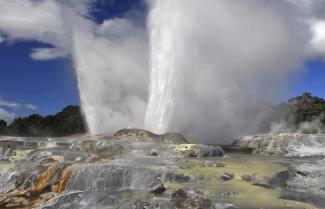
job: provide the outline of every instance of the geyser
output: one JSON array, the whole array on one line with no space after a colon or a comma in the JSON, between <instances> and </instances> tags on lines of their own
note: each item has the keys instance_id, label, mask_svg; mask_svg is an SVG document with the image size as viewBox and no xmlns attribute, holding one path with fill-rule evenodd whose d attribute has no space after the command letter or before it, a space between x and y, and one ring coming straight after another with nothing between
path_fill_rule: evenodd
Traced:
<instances>
[{"instance_id":1,"label":"geyser","mask_svg":"<svg viewBox=\"0 0 325 209\"><path fill-rule=\"evenodd\" d=\"M261 101L274 99L285 92L291 76L299 70L304 60L316 50L318 58L321 50L313 48L322 45L323 38L313 38L310 33L318 31L310 30L315 23L322 21L323 17L299 1L286 0L280 1L258 0L147 0L149 11L147 21L139 18L134 10L120 18L107 19L97 24L91 17L91 11L94 1L84 0L57 1L53 0L35 1L31 0L21 1L1 0L0 5L0 35L11 41L20 40L35 40L53 45L53 47L32 50L31 58L44 60L71 55L75 64L82 107L91 133L111 133L123 128L146 128L157 133L172 131L181 132L193 140L221 143L244 134L256 133L261 122L264 118L267 110Z\"/></svg>"},{"instance_id":2,"label":"geyser","mask_svg":"<svg viewBox=\"0 0 325 209\"><path fill-rule=\"evenodd\" d=\"M97 25L92 22L76 16L71 16L67 19L72 19L71 25L72 33L72 52L74 60L80 93L81 103L89 128L89 130L92 134L105 133L112 133L123 128L143 127L146 107L148 75L146 63L147 59L145 35L145 30L135 27L131 21L119 19L112 20L105 22L101 25Z\"/></svg>"},{"instance_id":3,"label":"geyser","mask_svg":"<svg viewBox=\"0 0 325 209\"><path fill-rule=\"evenodd\" d=\"M179 45L178 34L174 33L176 28L181 27L182 21L178 14L179 10L178 1L168 0L163 1L157 1L150 14L149 25L150 40L151 46L151 73L150 80L149 99L145 119L145 128L152 131L160 134L165 133L168 129L173 112L175 100L175 92L177 72L179 71L177 64L178 60L177 53L179 49ZM169 6L174 4L174 7Z\"/></svg>"},{"instance_id":4,"label":"geyser","mask_svg":"<svg viewBox=\"0 0 325 209\"><path fill-rule=\"evenodd\" d=\"M201 1L193 0L180 1L166 0L150 1L151 10L148 27L150 35L151 54L150 58L151 68L150 95L146 114L145 127L154 132L163 133L167 131L178 131L207 142L220 141L225 141L243 134L254 133L265 114L265 108L256 109L262 99L274 99L284 87L288 77L298 70L302 60L305 42L304 26L295 19L295 11L288 9L289 5L284 2L271 3L270 1L250 0L241 2L230 0L225 1L205 0Z\"/></svg>"}]
</instances>

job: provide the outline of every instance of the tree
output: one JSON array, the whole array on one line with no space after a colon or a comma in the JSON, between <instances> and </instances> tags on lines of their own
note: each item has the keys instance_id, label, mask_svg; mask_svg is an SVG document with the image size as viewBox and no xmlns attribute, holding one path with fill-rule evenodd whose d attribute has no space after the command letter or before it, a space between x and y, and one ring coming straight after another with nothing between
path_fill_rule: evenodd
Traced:
<instances>
[{"instance_id":1,"label":"tree","mask_svg":"<svg viewBox=\"0 0 325 209\"><path fill-rule=\"evenodd\" d=\"M1 135L6 134L7 130L7 122L1 119L0 120L0 133Z\"/></svg>"},{"instance_id":2,"label":"tree","mask_svg":"<svg viewBox=\"0 0 325 209\"><path fill-rule=\"evenodd\" d=\"M23 136L63 136L82 133L86 133L86 126L83 119L80 108L79 106L73 106L71 105L66 107L60 112L56 114L43 117L43 116L36 114L31 115L26 117L21 117L17 118L9 125L7 133L8 135Z\"/></svg>"}]
</instances>

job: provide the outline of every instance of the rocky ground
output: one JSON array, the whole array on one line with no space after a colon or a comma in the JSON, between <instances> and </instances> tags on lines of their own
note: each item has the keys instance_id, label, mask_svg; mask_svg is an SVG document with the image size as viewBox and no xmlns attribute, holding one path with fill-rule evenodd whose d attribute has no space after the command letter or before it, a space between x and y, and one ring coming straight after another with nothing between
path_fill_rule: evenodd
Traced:
<instances>
[{"instance_id":1,"label":"rocky ground","mask_svg":"<svg viewBox=\"0 0 325 209\"><path fill-rule=\"evenodd\" d=\"M280 146L276 146L274 141L277 136L271 137L267 140L263 138L241 139L231 146L224 147L225 153L220 146L191 144L181 135L173 133L158 135L146 131L125 129L118 132L112 136L83 136L63 138L28 138L0 137L0 208L21 209L37 208L42 209L170 209L178 208L195 209L218 209L229 208L248 209L303 208L308 209L325 208L325 191L324 187L325 165L322 155L303 157L289 153L299 152L299 148L294 149L279 140ZM321 144L322 140L316 139L317 143Z\"/></svg>"}]
</instances>

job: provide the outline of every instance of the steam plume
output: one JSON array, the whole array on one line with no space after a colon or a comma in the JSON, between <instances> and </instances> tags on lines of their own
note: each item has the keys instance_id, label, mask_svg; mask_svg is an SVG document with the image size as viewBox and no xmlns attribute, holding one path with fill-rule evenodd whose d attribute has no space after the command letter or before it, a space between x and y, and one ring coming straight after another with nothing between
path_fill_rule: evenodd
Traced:
<instances>
[{"instance_id":1,"label":"steam plume","mask_svg":"<svg viewBox=\"0 0 325 209\"><path fill-rule=\"evenodd\" d=\"M121 128L147 128L155 132L177 131L185 134L193 140L214 143L224 143L243 134L256 133L260 124L268 110L268 105L260 105L266 100L271 100L286 92L290 79L302 68L304 60L324 57L324 15L321 0L307 1L284 0L280 1L258 0L147 0L150 10L146 28L139 24L130 15L123 18L108 19L101 23L94 22L89 12L95 0L47 0L37 1L1 0L0 5L0 27L2 42L21 40L34 40L51 44L53 48L33 49L31 59L43 60L72 56L77 75L82 107L91 133L111 133Z\"/></svg>"}]
</instances>

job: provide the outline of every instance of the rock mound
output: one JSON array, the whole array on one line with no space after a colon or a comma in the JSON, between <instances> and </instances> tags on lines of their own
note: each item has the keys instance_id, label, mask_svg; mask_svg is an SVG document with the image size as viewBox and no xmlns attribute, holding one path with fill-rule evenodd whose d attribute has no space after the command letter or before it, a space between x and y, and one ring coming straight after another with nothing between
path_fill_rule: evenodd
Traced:
<instances>
[{"instance_id":1,"label":"rock mound","mask_svg":"<svg viewBox=\"0 0 325 209\"><path fill-rule=\"evenodd\" d=\"M120 139L124 139L136 141L153 142L157 143L176 144L181 144L188 143L188 141L183 135L176 133L168 133L161 135L155 134L149 131L144 130L140 129L124 129L117 131L114 135L114 136L119 138Z\"/></svg>"}]
</instances>

